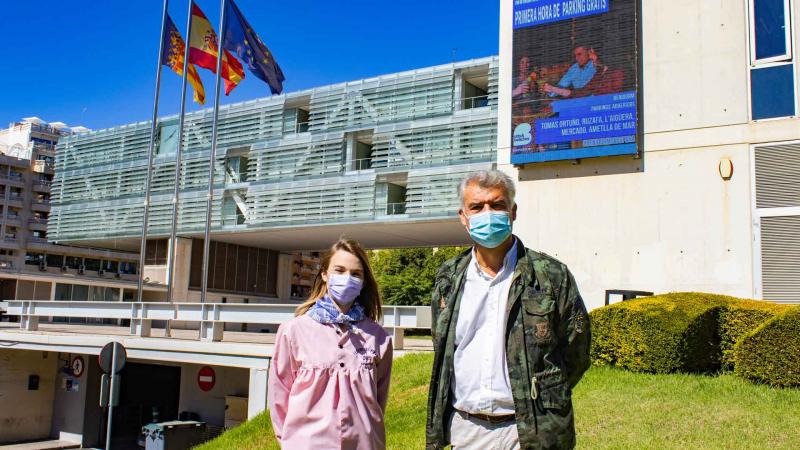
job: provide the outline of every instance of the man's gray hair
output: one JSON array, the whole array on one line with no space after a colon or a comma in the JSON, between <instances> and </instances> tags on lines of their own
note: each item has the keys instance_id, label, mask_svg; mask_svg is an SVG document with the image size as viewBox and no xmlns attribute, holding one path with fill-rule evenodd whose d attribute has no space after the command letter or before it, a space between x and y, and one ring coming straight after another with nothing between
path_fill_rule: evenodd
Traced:
<instances>
[{"instance_id":1,"label":"man's gray hair","mask_svg":"<svg viewBox=\"0 0 800 450\"><path fill-rule=\"evenodd\" d=\"M464 191L469 185L474 184L482 188L493 188L500 187L505 190L510 203L509 208L513 207L515 200L515 195L516 191L513 179L504 172L497 170L479 170L468 174L458 185L458 192L459 202L463 207L464 199Z\"/></svg>"}]
</instances>

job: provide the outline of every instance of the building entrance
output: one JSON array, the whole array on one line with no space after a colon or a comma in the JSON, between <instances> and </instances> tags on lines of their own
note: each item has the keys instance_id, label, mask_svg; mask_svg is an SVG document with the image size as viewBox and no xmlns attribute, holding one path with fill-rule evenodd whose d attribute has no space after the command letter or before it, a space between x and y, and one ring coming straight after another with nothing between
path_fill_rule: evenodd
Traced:
<instances>
[{"instance_id":1,"label":"building entrance","mask_svg":"<svg viewBox=\"0 0 800 450\"><path fill-rule=\"evenodd\" d=\"M121 373L122 377L121 381L119 406L115 407L113 412L114 416L112 428L112 447L116 449L138 449L136 442L143 426L149 423L169 421L178 419L181 367L148 364L128 363Z\"/></svg>"}]
</instances>

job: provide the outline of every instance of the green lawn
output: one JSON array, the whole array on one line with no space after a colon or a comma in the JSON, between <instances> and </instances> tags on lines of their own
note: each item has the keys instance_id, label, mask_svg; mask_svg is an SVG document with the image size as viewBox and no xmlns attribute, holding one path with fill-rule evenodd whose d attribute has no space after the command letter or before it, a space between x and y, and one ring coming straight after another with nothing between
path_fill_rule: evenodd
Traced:
<instances>
[{"instance_id":1,"label":"green lawn","mask_svg":"<svg viewBox=\"0 0 800 450\"><path fill-rule=\"evenodd\" d=\"M592 368L575 391L576 422L579 448L604 449L683 449L692 448L715 449L800 449L800 390L778 389L753 385L732 375L713 377L697 375L655 375L637 374L609 368ZM419 449L424 447L424 427L426 412L427 387L433 354L411 354L397 359L394 366L394 377L386 419L388 449ZM224 449L277 449L267 414L262 415L202 446L201 450Z\"/></svg>"}]
</instances>

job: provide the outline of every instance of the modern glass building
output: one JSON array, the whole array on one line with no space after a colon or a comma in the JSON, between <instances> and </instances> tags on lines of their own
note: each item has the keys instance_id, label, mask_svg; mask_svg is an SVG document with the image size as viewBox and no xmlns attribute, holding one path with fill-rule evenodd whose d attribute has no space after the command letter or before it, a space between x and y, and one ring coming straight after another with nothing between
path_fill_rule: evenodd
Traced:
<instances>
[{"instance_id":1,"label":"modern glass building","mask_svg":"<svg viewBox=\"0 0 800 450\"><path fill-rule=\"evenodd\" d=\"M489 57L338 84L225 106L220 111L212 231L215 239L288 250L325 248L344 231L367 241L367 245L400 246L464 242L463 233L429 235L427 227L402 228L403 222L449 222L457 232L454 186L463 173L494 164L496 152L497 57ZM148 121L68 137L59 143L48 234L50 240L134 249L141 233L143 194L150 126ZM201 236L204 227L212 112L209 108L186 116L179 208L179 235ZM178 117L163 117L159 123L148 236L153 238L169 236ZM313 227L315 232L290 233Z\"/></svg>"},{"instance_id":2,"label":"modern glass building","mask_svg":"<svg viewBox=\"0 0 800 450\"><path fill-rule=\"evenodd\" d=\"M497 135L497 57L488 57L333 85L225 106L220 108L210 255L209 286L212 301L258 301L272 298L289 299L303 296L305 270L297 261L315 260L311 252L325 249L344 233L373 248L452 245L466 243L467 237L457 217L456 184L468 171L495 166ZM52 241L138 252L141 232L150 122L141 122L64 138L58 146L47 237ZM208 109L186 115L178 207L178 239L174 292L175 299L195 300L201 283L202 241L205 221L212 110ZM153 176L144 277L147 283L165 284L172 213L178 116L159 120ZM145 290L146 299L159 300L163 294Z\"/></svg>"}]
</instances>

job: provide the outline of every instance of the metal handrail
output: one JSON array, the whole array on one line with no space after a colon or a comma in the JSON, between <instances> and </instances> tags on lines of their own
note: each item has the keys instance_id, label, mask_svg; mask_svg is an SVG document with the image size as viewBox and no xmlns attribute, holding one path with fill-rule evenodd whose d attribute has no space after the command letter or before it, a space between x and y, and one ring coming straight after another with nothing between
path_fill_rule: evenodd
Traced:
<instances>
[{"instance_id":1,"label":"metal handrail","mask_svg":"<svg viewBox=\"0 0 800 450\"><path fill-rule=\"evenodd\" d=\"M406 202L400 203L388 203L386 206L386 215L398 215L406 213Z\"/></svg>"},{"instance_id":2,"label":"metal handrail","mask_svg":"<svg viewBox=\"0 0 800 450\"><path fill-rule=\"evenodd\" d=\"M488 106L488 99L489 97L488 94L485 95L463 98L461 99L461 103L462 109L473 109Z\"/></svg>"},{"instance_id":3,"label":"metal handrail","mask_svg":"<svg viewBox=\"0 0 800 450\"><path fill-rule=\"evenodd\" d=\"M310 121L305 121L307 122L297 122L295 128L295 133L309 132Z\"/></svg>"}]
</instances>

